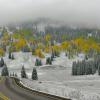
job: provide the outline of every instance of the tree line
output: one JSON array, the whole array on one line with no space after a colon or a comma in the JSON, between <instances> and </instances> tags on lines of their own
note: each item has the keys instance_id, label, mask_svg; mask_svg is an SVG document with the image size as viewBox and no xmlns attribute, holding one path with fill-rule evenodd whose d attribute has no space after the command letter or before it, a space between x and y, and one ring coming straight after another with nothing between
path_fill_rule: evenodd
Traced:
<instances>
[{"instance_id":1,"label":"tree line","mask_svg":"<svg viewBox=\"0 0 100 100\"><path fill-rule=\"evenodd\" d=\"M94 74L98 71L99 76L100 74L100 56L97 56L97 58L96 56L94 60L84 60L76 62L73 62L72 67L72 75L87 75Z\"/></svg>"}]
</instances>

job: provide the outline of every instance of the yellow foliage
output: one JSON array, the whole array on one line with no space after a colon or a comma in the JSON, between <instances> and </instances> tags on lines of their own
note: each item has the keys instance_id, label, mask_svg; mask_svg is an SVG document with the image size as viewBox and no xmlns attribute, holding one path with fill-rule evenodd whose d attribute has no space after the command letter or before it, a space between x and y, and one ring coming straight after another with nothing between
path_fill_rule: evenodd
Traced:
<instances>
[{"instance_id":1,"label":"yellow foliage","mask_svg":"<svg viewBox=\"0 0 100 100\"><path fill-rule=\"evenodd\" d=\"M45 37L46 42L47 41L51 38L50 34L46 34Z\"/></svg>"},{"instance_id":2,"label":"yellow foliage","mask_svg":"<svg viewBox=\"0 0 100 100\"><path fill-rule=\"evenodd\" d=\"M38 43L38 47L39 49L43 49L44 47L45 46L41 43Z\"/></svg>"},{"instance_id":3,"label":"yellow foliage","mask_svg":"<svg viewBox=\"0 0 100 100\"><path fill-rule=\"evenodd\" d=\"M49 47L45 47L44 52L49 53L50 52L50 48Z\"/></svg>"},{"instance_id":4,"label":"yellow foliage","mask_svg":"<svg viewBox=\"0 0 100 100\"><path fill-rule=\"evenodd\" d=\"M68 48L69 44L70 43L66 41L61 43L61 47L64 51L65 50Z\"/></svg>"},{"instance_id":5,"label":"yellow foliage","mask_svg":"<svg viewBox=\"0 0 100 100\"><path fill-rule=\"evenodd\" d=\"M21 38L15 43L17 44L15 44L17 49L24 47L26 44L26 40L22 38Z\"/></svg>"},{"instance_id":6,"label":"yellow foliage","mask_svg":"<svg viewBox=\"0 0 100 100\"><path fill-rule=\"evenodd\" d=\"M97 43L92 39L90 38L84 39L80 37L81 38L77 38L74 40L75 46L76 44L77 48L84 52L88 52L90 49L91 48L97 51L100 51L100 46L97 44L99 43Z\"/></svg>"},{"instance_id":7,"label":"yellow foliage","mask_svg":"<svg viewBox=\"0 0 100 100\"><path fill-rule=\"evenodd\" d=\"M59 45L54 45L53 47L52 45L52 50L56 51L60 51L61 50L61 46Z\"/></svg>"},{"instance_id":8,"label":"yellow foliage","mask_svg":"<svg viewBox=\"0 0 100 100\"><path fill-rule=\"evenodd\" d=\"M1 47L0 49L0 56L3 56L4 55L4 51Z\"/></svg>"},{"instance_id":9,"label":"yellow foliage","mask_svg":"<svg viewBox=\"0 0 100 100\"><path fill-rule=\"evenodd\" d=\"M41 50L39 49L35 49L35 53L34 54L39 57L42 58L44 58L44 56Z\"/></svg>"}]
</instances>

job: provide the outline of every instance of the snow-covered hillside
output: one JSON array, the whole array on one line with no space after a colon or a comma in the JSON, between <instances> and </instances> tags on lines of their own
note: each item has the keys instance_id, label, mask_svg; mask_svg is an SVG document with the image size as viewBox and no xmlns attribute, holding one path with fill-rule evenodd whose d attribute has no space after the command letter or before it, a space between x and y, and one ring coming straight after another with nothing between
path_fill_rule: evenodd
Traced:
<instances>
[{"instance_id":1,"label":"snow-covered hillside","mask_svg":"<svg viewBox=\"0 0 100 100\"><path fill-rule=\"evenodd\" d=\"M100 88L99 90L100 84L100 78L97 76L83 76L81 80L81 77L77 77L79 78L74 80L68 81L68 80L65 82L49 81L41 81L43 82L37 81L39 82L30 80L22 79L22 83L26 86L31 88L32 89L33 89L47 93L57 95L62 97L71 98L73 100L100 100Z\"/></svg>"},{"instance_id":2,"label":"snow-covered hillside","mask_svg":"<svg viewBox=\"0 0 100 100\"><path fill-rule=\"evenodd\" d=\"M71 75L72 63L74 61L76 61L84 59L84 54L79 54L76 58L76 56L72 59L68 59L68 57L66 57L64 53L61 53L60 57L55 58L52 65L45 65L46 59L47 58L41 59L44 66L37 67L37 69L39 80L37 81L33 81L30 79L31 77L33 67L35 67L35 61L37 57L31 55L33 54L30 53L29 53L18 52L14 53L15 60L9 60L8 58L8 54L5 55L4 60L7 65L10 72L13 73L13 72L17 73L20 78L20 72L23 64L25 66L27 74L29 79L22 79L23 84L29 87L40 91L47 92L51 94L53 94L57 95L71 98L77 100L100 100L100 95L99 97L100 92L100 88L99 90L100 84L100 78L99 76L95 74L96 75L80 76L73 76ZM49 54L45 54L45 57L49 57L51 55Z\"/></svg>"},{"instance_id":3,"label":"snow-covered hillside","mask_svg":"<svg viewBox=\"0 0 100 100\"><path fill-rule=\"evenodd\" d=\"M32 70L34 66L35 68L35 62L36 58L39 58L35 56L32 56L32 53L27 53L19 52L12 53L14 54L14 58L16 59L12 60L8 59L8 54L5 55L5 57L3 57L6 64L7 64L7 68L8 67L10 72L14 72L13 71L19 74L23 64L28 72L29 75ZM42 72L39 70L46 69L60 69L58 68L62 69L69 68L71 69L72 62L75 60L80 60L83 58L80 59L80 57L77 57L74 59L69 60L66 56L65 57L63 52L60 57L55 58L54 62L53 60L53 65L55 66L47 67L50 65L45 65L46 61L46 58L51 56L49 55L51 54L45 54L45 58L41 59L42 61L43 66L38 67L40 68L37 67L37 70L38 68L40 73Z\"/></svg>"}]
</instances>

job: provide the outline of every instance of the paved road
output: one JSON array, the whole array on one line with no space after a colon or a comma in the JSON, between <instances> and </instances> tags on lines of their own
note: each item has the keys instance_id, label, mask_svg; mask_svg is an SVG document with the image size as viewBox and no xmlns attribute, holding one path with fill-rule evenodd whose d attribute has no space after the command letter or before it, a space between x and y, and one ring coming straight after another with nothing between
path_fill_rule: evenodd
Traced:
<instances>
[{"instance_id":1,"label":"paved road","mask_svg":"<svg viewBox=\"0 0 100 100\"><path fill-rule=\"evenodd\" d=\"M51 98L47 96L39 94L34 92L28 91L24 89L19 87L19 85L18 87L12 78L5 77L7 78L2 79L2 81L0 81L0 92L4 94L5 96L9 98L9 100L64 100L62 99L56 99L51 97Z\"/></svg>"}]
</instances>

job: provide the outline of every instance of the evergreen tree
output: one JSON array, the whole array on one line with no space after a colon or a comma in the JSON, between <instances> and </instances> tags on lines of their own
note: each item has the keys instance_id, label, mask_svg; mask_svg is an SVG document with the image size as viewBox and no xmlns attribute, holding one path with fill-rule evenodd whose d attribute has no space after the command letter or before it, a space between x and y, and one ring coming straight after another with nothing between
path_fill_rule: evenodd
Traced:
<instances>
[{"instance_id":1,"label":"evergreen tree","mask_svg":"<svg viewBox=\"0 0 100 100\"><path fill-rule=\"evenodd\" d=\"M11 52L9 52L9 57L7 58L11 59L12 57Z\"/></svg>"},{"instance_id":2,"label":"evergreen tree","mask_svg":"<svg viewBox=\"0 0 100 100\"><path fill-rule=\"evenodd\" d=\"M32 79L34 80L38 80L38 77L36 68L33 68L32 75Z\"/></svg>"},{"instance_id":3,"label":"evergreen tree","mask_svg":"<svg viewBox=\"0 0 100 100\"><path fill-rule=\"evenodd\" d=\"M11 58L13 61L14 59L14 55L12 53Z\"/></svg>"},{"instance_id":4,"label":"evergreen tree","mask_svg":"<svg viewBox=\"0 0 100 100\"><path fill-rule=\"evenodd\" d=\"M77 66L76 62L73 62L72 69L72 75L77 75Z\"/></svg>"},{"instance_id":5,"label":"evergreen tree","mask_svg":"<svg viewBox=\"0 0 100 100\"><path fill-rule=\"evenodd\" d=\"M0 65L0 67L3 67L4 65L4 60L5 59L1 58Z\"/></svg>"},{"instance_id":6,"label":"evergreen tree","mask_svg":"<svg viewBox=\"0 0 100 100\"><path fill-rule=\"evenodd\" d=\"M81 65L82 69L82 75L85 75L85 68L86 64L85 66L85 60L83 60Z\"/></svg>"},{"instance_id":7,"label":"evergreen tree","mask_svg":"<svg viewBox=\"0 0 100 100\"><path fill-rule=\"evenodd\" d=\"M55 59L53 58L55 57L51 56L51 62Z\"/></svg>"},{"instance_id":8,"label":"evergreen tree","mask_svg":"<svg viewBox=\"0 0 100 100\"><path fill-rule=\"evenodd\" d=\"M39 66L42 66L42 63L40 59L39 62Z\"/></svg>"},{"instance_id":9,"label":"evergreen tree","mask_svg":"<svg viewBox=\"0 0 100 100\"><path fill-rule=\"evenodd\" d=\"M72 75L84 75L95 74L98 69L98 74L100 69L99 67L100 65L100 60L95 59L94 61L90 60L89 61L85 60L76 62L78 63L74 62L73 61L72 70Z\"/></svg>"},{"instance_id":10,"label":"evergreen tree","mask_svg":"<svg viewBox=\"0 0 100 100\"><path fill-rule=\"evenodd\" d=\"M68 55L66 51L65 55L67 58Z\"/></svg>"},{"instance_id":11,"label":"evergreen tree","mask_svg":"<svg viewBox=\"0 0 100 100\"><path fill-rule=\"evenodd\" d=\"M37 59L36 58L35 65L36 66L41 66L42 64L41 60Z\"/></svg>"},{"instance_id":12,"label":"evergreen tree","mask_svg":"<svg viewBox=\"0 0 100 100\"><path fill-rule=\"evenodd\" d=\"M77 75L81 75L81 64L78 60L77 65Z\"/></svg>"},{"instance_id":13,"label":"evergreen tree","mask_svg":"<svg viewBox=\"0 0 100 100\"><path fill-rule=\"evenodd\" d=\"M22 66L21 73L21 78L27 78L26 72L24 66Z\"/></svg>"},{"instance_id":14,"label":"evergreen tree","mask_svg":"<svg viewBox=\"0 0 100 100\"><path fill-rule=\"evenodd\" d=\"M29 49L28 45L25 45L22 49L23 52L30 52L30 47Z\"/></svg>"},{"instance_id":15,"label":"evergreen tree","mask_svg":"<svg viewBox=\"0 0 100 100\"><path fill-rule=\"evenodd\" d=\"M88 55L86 53L85 58L85 60L88 60Z\"/></svg>"},{"instance_id":16,"label":"evergreen tree","mask_svg":"<svg viewBox=\"0 0 100 100\"><path fill-rule=\"evenodd\" d=\"M54 58L55 56L54 51L52 49L51 57Z\"/></svg>"},{"instance_id":17,"label":"evergreen tree","mask_svg":"<svg viewBox=\"0 0 100 100\"><path fill-rule=\"evenodd\" d=\"M56 51L54 53L56 57L59 57L59 53L60 52Z\"/></svg>"},{"instance_id":18,"label":"evergreen tree","mask_svg":"<svg viewBox=\"0 0 100 100\"><path fill-rule=\"evenodd\" d=\"M46 60L46 64L50 64L51 66L52 62L50 57L49 56Z\"/></svg>"},{"instance_id":19,"label":"evergreen tree","mask_svg":"<svg viewBox=\"0 0 100 100\"><path fill-rule=\"evenodd\" d=\"M98 75L100 75L100 62L98 65Z\"/></svg>"},{"instance_id":20,"label":"evergreen tree","mask_svg":"<svg viewBox=\"0 0 100 100\"><path fill-rule=\"evenodd\" d=\"M8 69L6 64L5 63L1 73L1 76L9 76L9 74Z\"/></svg>"},{"instance_id":21,"label":"evergreen tree","mask_svg":"<svg viewBox=\"0 0 100 100\"><path fill-rule=\"evenodd\" d=\"M35 64L35 66L39 66L39 61L40 60L36 59Z\"/></svg>"},{"instance_id":22,"label":"evergreen tree","mask_svg":"<svg viewBox=\"0 0 100 100\"><path fill-rule=\"evenodd\" d=\"M92 74L95 74L98 69L98 68L95 67L95 64L93 60L91 63L92 70Z\"/></svg>"}]
</instances>

